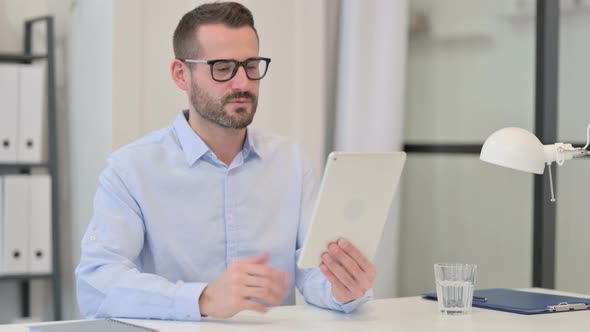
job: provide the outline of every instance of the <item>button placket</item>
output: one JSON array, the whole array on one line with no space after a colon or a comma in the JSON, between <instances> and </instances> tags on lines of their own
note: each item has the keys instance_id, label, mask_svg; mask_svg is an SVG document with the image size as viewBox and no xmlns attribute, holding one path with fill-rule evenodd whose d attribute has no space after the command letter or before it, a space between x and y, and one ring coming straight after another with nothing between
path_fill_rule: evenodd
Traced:
<instances>
[{"instance_id":1,"label":"button placket","mask_svg":"<svg viewBox=\"0 0 590 332\"><path fill-rule=\"evenodd\" d=\"M226 191L224 212L225 216L226 229L227 233L227 265L230 265L235 262L235 257L237 257L237 228L234 221L235 217L233 211L233 202L234 198L232 194L231 180L232 168L226 170L225 187Z\"/></svg>"}]
</instances>

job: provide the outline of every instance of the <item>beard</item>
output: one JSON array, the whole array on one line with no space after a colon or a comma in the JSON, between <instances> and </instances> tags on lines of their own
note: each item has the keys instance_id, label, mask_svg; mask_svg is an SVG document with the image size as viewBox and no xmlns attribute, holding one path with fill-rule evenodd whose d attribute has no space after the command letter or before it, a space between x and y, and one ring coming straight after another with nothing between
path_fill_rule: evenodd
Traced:
<instances>
[{"instance_id":1,"label":"beard","mask_svg":"<svg viewBox=\"0 0 590 332\"><path fill-rule=\"evenodd\" d=\"M242 129L250 125L256 112L257 106L257 96L247 91L233 93L225 96L219 99L215 98L193 83L190 90L190 101L196 111L202 118L226 128L237 129ZM251 102L250 106L236 108L233 115L228 114L228 112L225 108L229 101L237 98L248 98Z\"/></svg>"}]
</instances>

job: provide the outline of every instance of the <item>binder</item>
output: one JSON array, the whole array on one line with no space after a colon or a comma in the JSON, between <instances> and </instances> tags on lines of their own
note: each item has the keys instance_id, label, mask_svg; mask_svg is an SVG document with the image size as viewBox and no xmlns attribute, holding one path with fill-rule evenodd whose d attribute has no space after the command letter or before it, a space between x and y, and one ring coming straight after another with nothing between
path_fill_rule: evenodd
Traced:
<instances>
[{"instance_id":1,"label":"binder","mask_svg":"<svg viewBox=\"0 0 590 332\"><path fill-rule=\"evenodd\" d=\"M590 299L576 297L521 291L509 289L497 288L493 289L488 289L478 290L474 292L473 306L483 308L507 312L527 315L564 312L590 309ZM424 298L434 300L438 299L436 293L428 293L423 295Z\"/></svg>"},{"instance_id":2,"label":"binder","mask_svg":"<svg viewBox=\"0 0 590 332\"><path fill-rule=\"evenodd\" d=\"M51 179L49 175L43 174L30 175L30 232L29 261L31 274L48 274L52 272L52 226L51 222L52 218L51 193Z\"/></svg>"},{"instance_id":3,"label":"binder","mask_svg":"<svg viewBox=\"0 0 590 332\"><path fill-rule=\"evenodd\" d=\"M40 163L46 160L46 148L45 129L47 122L45 109L44 78L44 71L42 65L23 65L20 67L19 94L18 138L17 155L17 161L20 163Z\"/></svg>"},{"instance_id":4,"label":"binder","mask_svg":"<svg viewBox=\"0 0 590 332\"><path fill-rule=\"evenodd\" d=\"M3 254L3 244L4 234L3 236L4 228L4 220L3 222L4 214L4 193L3 195L4 187L4 177L0 175L0 276L2 273L4 264L3 261L4 261Z\"/></svg>"},{"instance_id":5,"label":"binder","mask_svg":"<svg viewBox=\"0 0 590 332\"><path fill-rule=\"evenodd\" d=\"M0 164L12 164L16 163L17 157L17 130L19 102L19 65L9 64L1 64L0 67Z\"/></svg>"},{"instance_id":6,"label":"binder","mask_svg":"<svg viewBox=\"0 0 590 332\"><path fill-rule=\"evenodd\" d=\"M28 205L30 198L29 176L25 175L9 175L4 177L3 186L3 196L4 200L3 209L3 226L1 243L2 245L2 265L0 268L0 273L5 274L23 274L28 273L29 267L28 259L29 257L29 228L30 208Z\"/></svg>"},{"instance_id":7,"label":"binder","mask_svg":"<svg viewBox=\"0 0 590 332\"><path fill-rule=\"evenodd\" d=\"M122 321L110 318L105 319L86 320L78 321L66 321L42 325L32 325L29 329L30 332L77 332L81 331L88 332L101 332L105 331L116 332L158 332L158 330L132 323Z\"/></svg>"}]
</instances>

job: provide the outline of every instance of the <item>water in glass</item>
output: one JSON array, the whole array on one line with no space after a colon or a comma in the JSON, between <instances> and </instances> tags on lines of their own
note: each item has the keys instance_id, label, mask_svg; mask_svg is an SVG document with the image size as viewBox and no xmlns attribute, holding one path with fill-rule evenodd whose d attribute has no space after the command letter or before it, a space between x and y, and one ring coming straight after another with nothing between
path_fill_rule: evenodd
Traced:
<instances>
[{"instance_id":1,"label":"water in glass","mask_svg":"<svg viewBox=\"0 0 590 332\"><path fill-rule=\"evenodd\" d=\"M436 282L439 310L444 314L453 315L468 314L471 308L474 289L474 285L472 282L459 280L460 281L438 281Z\"/></svg>"}]
</instances>

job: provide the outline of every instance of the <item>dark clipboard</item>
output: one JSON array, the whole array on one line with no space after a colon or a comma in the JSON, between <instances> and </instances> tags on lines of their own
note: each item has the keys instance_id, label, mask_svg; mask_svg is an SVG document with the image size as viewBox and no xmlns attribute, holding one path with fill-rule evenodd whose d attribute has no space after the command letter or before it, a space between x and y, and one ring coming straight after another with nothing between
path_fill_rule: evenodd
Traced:
<instances>
[{"instance_id":1,"label":"dark clipboard","mask_svg":"<svg viewBox=\"0 0 590 332\"><path fill-rule=\"evenodd\" d=\"M475 290L474 295L473 306L476 307L528 315L586 310L590 309L590 299L541 293L528 292L509 289L495 288L497 289L491 289ZM433 300L437 299L436 292L424 294L422 298Z\"/></svg>"},{"instance_id":2,"label":"dark clipboard","mask_svg":"<svg viewBox=\"0 0 590 332\"><path fill-rule=\"evenodd\" d=\"M78 321L63 321L50 324L38 324L29 326L29 332L77 332L81 331L88 332L102 332L106 331L113 332L158 332L158 330L110 318L105 319L82 320Z\"/></svg>"}]
</instances>

